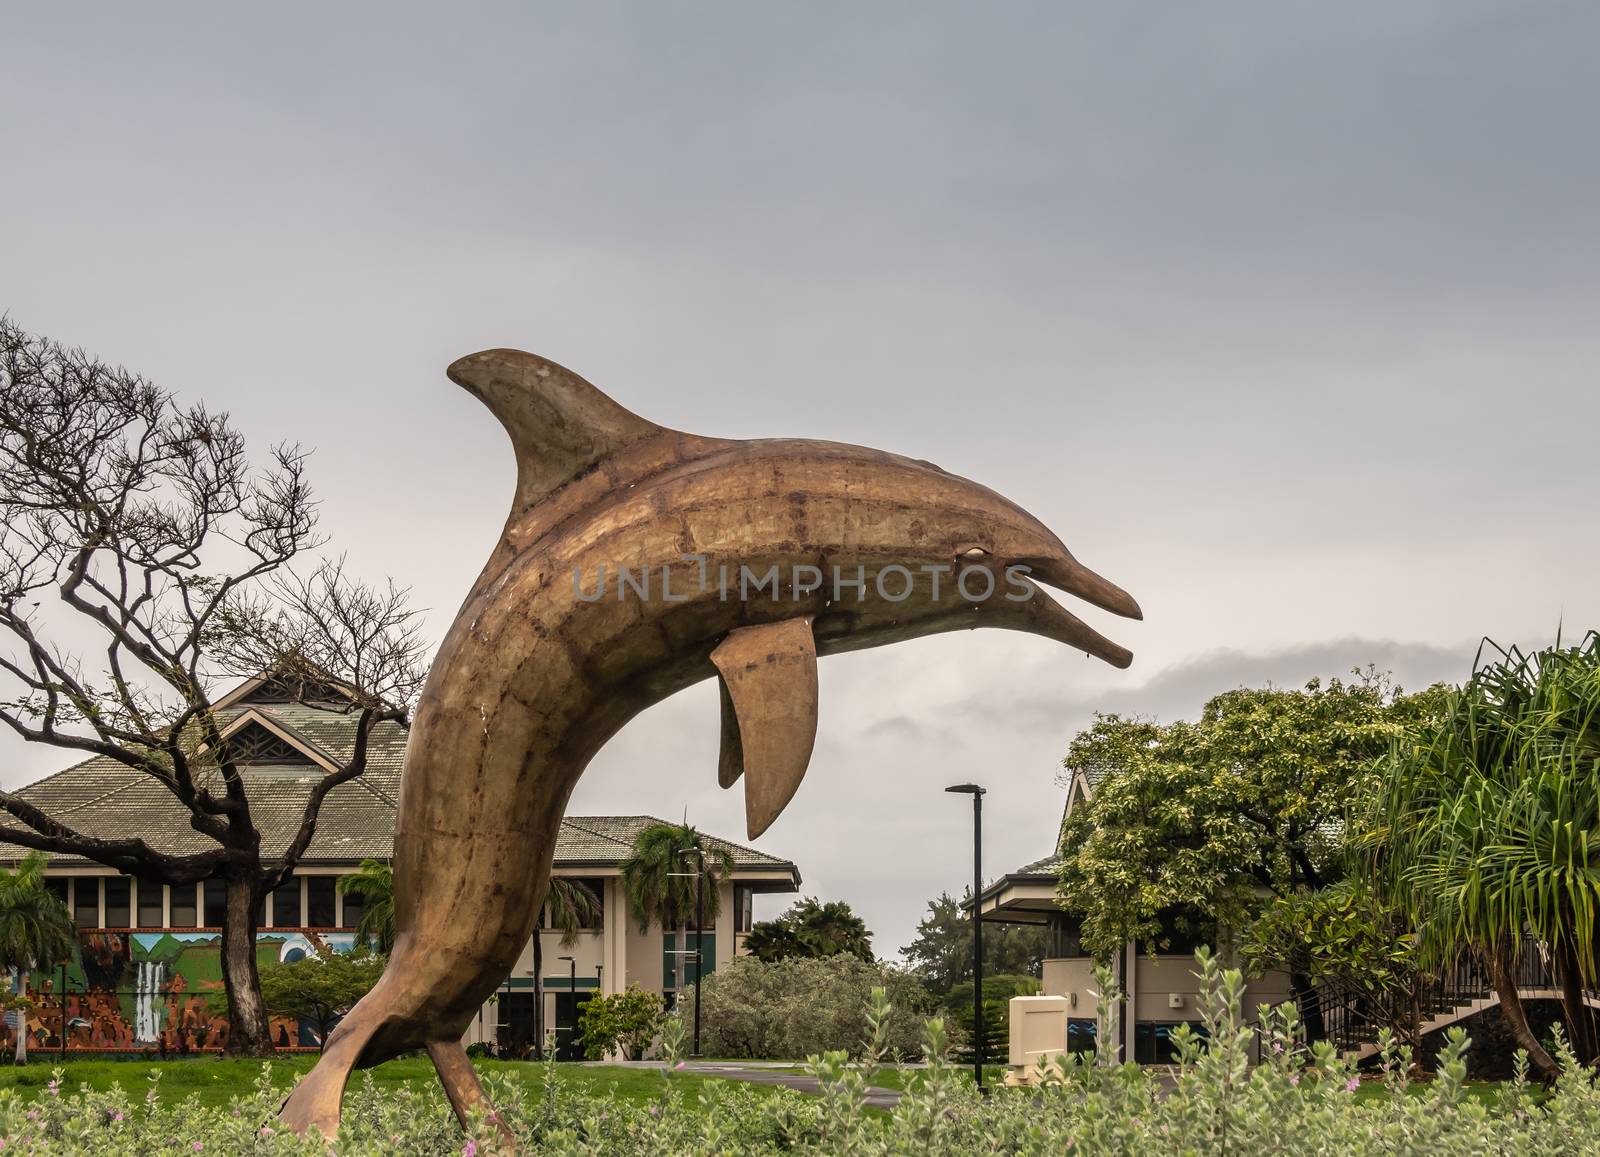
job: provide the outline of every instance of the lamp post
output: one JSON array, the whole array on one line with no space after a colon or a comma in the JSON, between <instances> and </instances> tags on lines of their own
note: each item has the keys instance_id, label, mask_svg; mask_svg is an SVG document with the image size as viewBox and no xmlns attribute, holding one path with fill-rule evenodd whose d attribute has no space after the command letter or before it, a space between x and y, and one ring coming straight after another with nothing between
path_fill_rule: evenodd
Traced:
<instances>
[{"instance_id":1,"label":"lamp post","mask_svg":"<svg viewBox=\"0 0 1600 1157\"><path fill-rule=\"evenodd\" d=\"M974 984L973 1005L974 1047L974 1076L977 1089L980 1095L987 1093L982 1079L985 1060L984 1025L982 985L983 981L982 928L980 897L982 889L981 818L982 799L986 790L973 782L946 787L946 793L971 794L973 802L973 864L974 880L972 894L974 928L973 933Z\"/></svg>"}]
</instances>

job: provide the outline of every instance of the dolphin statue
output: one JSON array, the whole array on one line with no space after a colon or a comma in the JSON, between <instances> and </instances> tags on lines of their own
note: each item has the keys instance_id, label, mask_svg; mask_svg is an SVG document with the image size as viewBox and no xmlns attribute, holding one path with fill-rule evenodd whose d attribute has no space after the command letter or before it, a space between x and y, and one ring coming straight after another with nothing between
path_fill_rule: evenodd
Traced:
<instances>
[{"instance_id":1,"label":"dolphin statue","mask_svg":"<svg viewBox=\"0 0 1600 1157\"><path fill-rule=\"evenodd\" d=\"M817 728L817 657L965 628L998 627L1046 636L1124 668L1132 656L1042 592L1040 581L1123 617L1143 617L1131 595L1079 564L1051 530L999 494L927 462L846 444L796 439L731 440L678 432L639 418L570 370L531 353L497 348L460 358L446 373L490 409L509 433L518 468L515 494L501 539L458 613L434 661L416 709L405 758L395 834L396 941L382 979L332 1031L324 1054L281 1108L287 1126L334 1136L349 1073L416 1048L427 1049L457 1116L492 1110L461 1044L463 1033L527 945L547 886L557 834L570 794L595 753L635 715L687 686L717 675L723 708L718 778L725 788L745 779L748 835L758 837L788 804L806 770Z\"/></svg>"}]
</instances>

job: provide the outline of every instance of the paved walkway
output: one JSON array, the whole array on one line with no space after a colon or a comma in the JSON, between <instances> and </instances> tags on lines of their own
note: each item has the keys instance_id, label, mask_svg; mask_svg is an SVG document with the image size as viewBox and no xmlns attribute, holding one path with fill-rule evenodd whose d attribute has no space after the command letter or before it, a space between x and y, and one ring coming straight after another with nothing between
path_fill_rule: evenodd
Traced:
<instances>
[{"instance_id":1,"label":"paved walkway","mask_svg":"<svg viewBox=\"0 0 1600 1157\"><path fill-rule=\"evenodd\" d=\"M740 1061L736 1062L686 1061L674 1071L767 1085L778 1085L813 1095L820 1094L819 1080L808 1075L789 1071L796 1067L793 1061ZM863 1101L868 1107L892 1109L903 1096L901 1090L869 1086ZM665 1062L659 1061L599 1062L594 1063L643 1068L665 1068Z\"/></svg>"}]
</instances>

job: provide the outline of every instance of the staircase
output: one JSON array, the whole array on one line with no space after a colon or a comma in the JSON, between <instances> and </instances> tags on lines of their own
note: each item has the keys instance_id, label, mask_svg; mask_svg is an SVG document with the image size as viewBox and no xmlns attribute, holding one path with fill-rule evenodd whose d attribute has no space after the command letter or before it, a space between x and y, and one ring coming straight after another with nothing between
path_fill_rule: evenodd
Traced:
<instances>
[{"instance_id":1,"label":"staircase","mask_svg":"<svg viewBox=\"0 0 1600 1157\"><path fill-rule=\"evenodd\" d=\"M1303 998L1289 998L1297 1004L1301 1026L1311 1039L1329 1039L1341 1053L1359 1062L1378 1054L1378 1025L1404 1020L1411 994L1374 993L1327 983ZM1496 1005L1501 1001L1487 975L1474 959L1461 959L1429 982L1415 998L1415 1011L1421 1017L1419 1037L1443 1029ZM1519 995L1523 1000L1560 999L1558 982L1546 948L1532 937L1524 939L1514 968ZM1600 990L1585 991L1585 1004L1600 1010Z\"/></svg>"}]
</instances>

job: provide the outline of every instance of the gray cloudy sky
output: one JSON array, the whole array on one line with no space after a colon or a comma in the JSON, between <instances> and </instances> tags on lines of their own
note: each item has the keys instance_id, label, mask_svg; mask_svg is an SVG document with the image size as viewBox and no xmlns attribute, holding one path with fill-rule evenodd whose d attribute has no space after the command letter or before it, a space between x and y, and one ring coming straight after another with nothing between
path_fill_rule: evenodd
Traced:
<instances>
[{"instance_id":1,"label":"gray cloudy sky","mask_svg":"<svg viewBox=\"0 0 1600 1157\"><path fill-rule=\"evenodd\" d=\"M1375 661L1409 685L1463 675L1479 635L1535 641L1600 622L1600 535L1595 535L1600 167L1594 132L1600 9L1583 2L1080 4L66 5L6 1L0 306L26 327L83 345L232 414L258 445L286 437L313 444L326 528L361 572L411 583L437 637L497 538L514 476L503 434L441 371L456 355L513 344L565 362L647 418L704 434L818 436L900 450L987 483L1040 515L1085 562L1136 593L1148 621L1109 627L1137 656L1121 673L1038 639L985 631L826 660L819 745L806 786L760 846L800 862L808 891L856 904L887 950L905 942L927 898L963 882L968 813L940 788L972 774L991 786L990 867L996 873L1049 851L1061 803L1054 770L1070 738L1096 708L1179 716L1239 682L1293 682ZM718 833L742 833L742 799L715 787L716 697L707 683L649 712L612 742L577 790L573 810L682 814ZM60 759L0 745L7 784L37 776Z\"/></svg>"}]
</instances>

